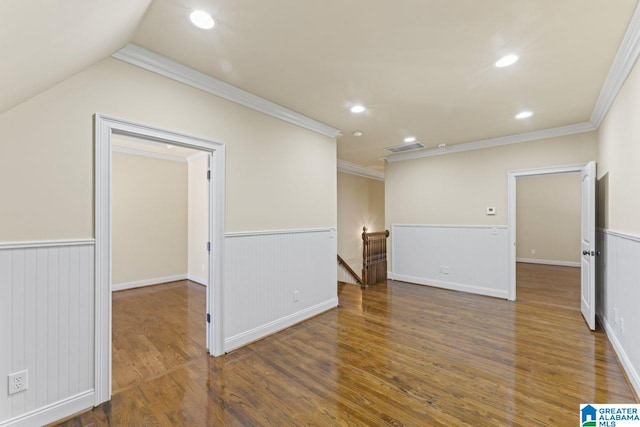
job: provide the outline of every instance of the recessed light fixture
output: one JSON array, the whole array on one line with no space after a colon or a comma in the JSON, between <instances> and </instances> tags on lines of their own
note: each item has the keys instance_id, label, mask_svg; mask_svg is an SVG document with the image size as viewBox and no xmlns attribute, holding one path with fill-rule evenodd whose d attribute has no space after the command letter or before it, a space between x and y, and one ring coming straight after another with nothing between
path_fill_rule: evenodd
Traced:
<instances>
[{"instance_id":1,"label":"recessed light fixture","mask_svg":"<svg viewBox=\"0 0 640 427\"><path fill-rule=\"evenodd\" d=\"M534 114L530 111L524 111L519 113L514 117L517 119L523 119L531 117Z\"/></svg>"},{"instance_id":2,"label":"recessed light fixture","mask_svg":"<svg viewBox=\"0 0 640 427\"><path fill-rule=\"evenodd\" d=\"M350 108L350 112L358 114L363 112L367 110L366 109L364 106L360 105L355 105Z\"/></svg>"},{"instance_id":3,"label":"recessed light fixture","mask_svg":"<svg viewBox=\"0 0 640 427\"><path fill-rule=\"evenodd\" d=\"M512 65L517 62L520 58L516 55L512 54L505 56L498 60L495 64L496 67L501 68L506 67Z\"/></svg>"},{"instance_id":4,"label":"recessed light fixture","mask_svg":"<svg viewBox=\"0 0 640 427\"><path fill-rule=\"evenodd\" d=\"M200 10L195 10L190 13L189 17L192 23L199 28L204 29L210 29L214 27L215 23L214 19L212 18L210 14L204 11Z\"/></svg>"},{"instance_id":5,"label":"recessed light fixture","mask_svg":"<svg viewBox=\"0 0 640 427\"><path fill-rule=\"evenodd\" d=\"M442 149L446 148L447 144L442 143L438 145L438 148Z\"/></svg>"},{"instance_id":6,"label":"recessed light fixture","mask_svg":"<svg viewBox=\"0 0 640 427\"><path fill-rule=\"evenodd\" d=\"M409 137L405 137L404 140L405 143L411 143L416 141L416 137L412 136L407 136Z\"/></svg>"},{"instance_id":7,"label":"recessed light fixture","mask_svg":"<svg viewBox=\"0 0 640 427\"><path fill-rule=\"evenodd\" d=\"M354 136L359 137L363 135L363 132L359 130L357 130L352 133L353 135Z\"/></svg>"}]
</instances>

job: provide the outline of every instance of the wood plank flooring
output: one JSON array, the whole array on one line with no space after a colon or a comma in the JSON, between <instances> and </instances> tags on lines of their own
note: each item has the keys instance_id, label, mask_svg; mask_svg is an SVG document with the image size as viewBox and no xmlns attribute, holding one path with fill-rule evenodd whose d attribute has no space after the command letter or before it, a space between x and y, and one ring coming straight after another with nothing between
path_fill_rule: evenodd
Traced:
<instances>
[{"instance_id":1,"label":"wood plank flooring","mask_svg":"<svg viewBox=\"0 0 640 427\"><path fill-rule=\"evenodd\" d=\"M215 360L204 354L203 312L205 291L185 282L147 289L159 295L138 295L114 306L114 330L121 328L114 337L114 386L119 385L112 401L61 424L65 426L89 426L194 425L205 426L374 425L411 426L514 425L577 425L579 403L629 403L635 400L603 331L590 332L579 312L579 268L518 264L518 301L514 302L398 282L374 285L364 290L355 285L339 284L340 307ZM136 350L126 337L143 342ZM149 320L161 312L161 319ZM163 320L177 326L166 327ZM166 298L160 296L167 287Z\"/></svg>"}]
</instances>

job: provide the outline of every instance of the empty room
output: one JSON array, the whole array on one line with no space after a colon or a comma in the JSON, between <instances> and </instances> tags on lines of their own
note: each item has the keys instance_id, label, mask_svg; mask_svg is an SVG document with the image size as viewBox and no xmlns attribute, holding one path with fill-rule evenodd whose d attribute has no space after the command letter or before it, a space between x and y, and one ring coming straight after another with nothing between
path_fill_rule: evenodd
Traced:
<instances>
[{"instance_id":1,"label":"empty room","mask_svg":"<svg viewBox=\"0 0 640 427\"><path fill-rule=\"evenodd\" d=\"M179 425L560 425L609 421L607 407L639 404L640 384L640 262L640 141L640 7L638 0L535 2L504 0L299 2L244 0L7 0L0 5L3 92L0 103L0 376L0 426Z\"/></svg>"}]
</instances>

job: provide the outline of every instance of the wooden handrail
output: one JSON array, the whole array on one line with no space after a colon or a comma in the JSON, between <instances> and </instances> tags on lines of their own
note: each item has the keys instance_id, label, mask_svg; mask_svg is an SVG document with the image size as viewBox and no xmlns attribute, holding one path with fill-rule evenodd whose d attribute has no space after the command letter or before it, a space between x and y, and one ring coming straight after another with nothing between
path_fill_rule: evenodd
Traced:
<instances>
[{"instance_id":1,"label":"wooden handrail","mask_svg":"<svg viewBox=\"0 0 640 427\"><path fill-rule=\"evenodd\" d=\"M337 255L337 259L339 264L343 265L348 272L355 278L358 284L363 285L363 281L362 280L355 272L340 256L341 255Z\"/></svg>"},{"instance_id":2,"label":"wooden handrail","mask_svg":"<svg viewBox=\"0 0 640 427\"><path fill-rule=\"evenodd\" d=\"M368 286L377 283L386 282L387 276L387 261L386 257L387 253L386 240L389 236L389 231L385 230L380 232L369 232L365 225L362 232L363 248L363 265L362 274L363 286Z\"/></svg>"}]
</instances>

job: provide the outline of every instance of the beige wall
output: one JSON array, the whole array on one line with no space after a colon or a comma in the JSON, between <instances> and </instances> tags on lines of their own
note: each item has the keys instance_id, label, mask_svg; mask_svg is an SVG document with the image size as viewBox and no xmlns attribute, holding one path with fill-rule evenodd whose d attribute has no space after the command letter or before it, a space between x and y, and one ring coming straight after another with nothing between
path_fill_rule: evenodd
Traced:
<instances>
[{"instance_id":1,"label":"beige wall","mask_svg":"<svg viewBox=\"0 0 640 427\"><path fill-rule=\"evenodd\" d=\"M191 279L197 281L202 284L207 284L208 260L208 253L206 249L206 244L208 240L208 182L206 178L206 172L208 168L208 156L203 156L190 161L188 165L188 274Z\"/></svg>"},{"instance_id":2,"label":"beige wall","mask_svg":"<svg viewBox=\"0 0 640 427\"><path fill-rule=\"evenodd\" d=\"M187 270L187 163L171 161L114 152L112 168L112 245L112 272L114 285L177 275L184 275Z\"/></svg>"},{"instance_id":3,"label":"beige wall","mask_svg":"<svg viewBox=\"0 0 640 427\"><path fill-rule=\"evenodd\" d=\"M100 113L212 140L226 144L226 231L336 227L336 147L335 140L284 122L109 57L12 109L0 115L0 191L4 199L0 211L0 241L17 241L80 238L93 237L93 114Z\"/></svg>"},{"instance_id":4,"label":"beige wall","mask_svg":"<svg viewBox=\"0 0 640 427\"><path fill-rule=\"evenodd\" d=\"M337 174L338 192L338 253L360 276L362 267L362 227L366 226L370 231L380 231L384 229L384 182L340 172Z\"/></svg>"},{"instance_id":5,"label":"beige wall","mask_svg":"<svg viewBox=\"0 0 640 427\"><path fill-rule=\"evenodd\" d=\"M516 238L518 259L526 259L561 262L580 263L581 190L580 173L572 173L542 176L517 177L516 220L517 227ZM535 254L530 252L535 249Z\"/></svg>"},{"instance_id":6,"label":"beige wall","mask_svg":"<svg viewBox=\"0 0 640 427\"><path fill-rule=\"evenodd\" d=\"M640 176L639 170L640 160L640 68L637 64L632 71L599 129L598 160L598 226L613 230L640 236Z\"/></svg>"}]
</instances>

